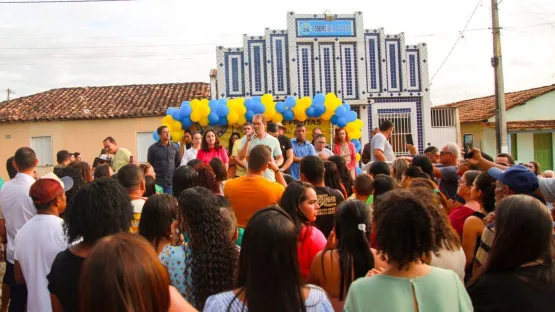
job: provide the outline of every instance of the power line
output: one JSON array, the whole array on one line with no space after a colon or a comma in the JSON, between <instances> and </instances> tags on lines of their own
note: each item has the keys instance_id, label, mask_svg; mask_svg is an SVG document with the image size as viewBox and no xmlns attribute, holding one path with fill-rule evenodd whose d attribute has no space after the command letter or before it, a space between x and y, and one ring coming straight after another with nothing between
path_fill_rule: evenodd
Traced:
<instances>
[{"instance_id":1,"label":"power line","mask_svg":"<svg viewBox=\"0 0 555 312\"><path fill-rule=\"evenodd\" d=\"M466 24L457 39L453 46L446 57L443 61L430 80L430 87L433 80L438 73L446 62L454 50L461 38L464 38L464 33L469 24L476 12L481 3L481 0L479 0L472 13Z\"/></svg>"}]
</instances>

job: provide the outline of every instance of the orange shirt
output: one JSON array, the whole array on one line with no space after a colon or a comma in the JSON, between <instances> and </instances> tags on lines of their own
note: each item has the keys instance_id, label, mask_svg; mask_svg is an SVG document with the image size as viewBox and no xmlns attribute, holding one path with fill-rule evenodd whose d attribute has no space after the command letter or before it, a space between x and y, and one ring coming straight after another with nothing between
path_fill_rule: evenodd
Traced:
<instances>
[{"instance_id":1,"label":"orange shirt","mask_svg":"<svg viewBox=\"0 0 555 312\"><path fill-rule=\"evenodd\" d=\"M248 221L252 215L258 211L271 205L278 204L285 189L282 185L276 182L272 182L261 176L245 176L227 181L224 187L224 195L230 202L236 216L239 227L246 227Z\"/></svg>"}]
</instances>

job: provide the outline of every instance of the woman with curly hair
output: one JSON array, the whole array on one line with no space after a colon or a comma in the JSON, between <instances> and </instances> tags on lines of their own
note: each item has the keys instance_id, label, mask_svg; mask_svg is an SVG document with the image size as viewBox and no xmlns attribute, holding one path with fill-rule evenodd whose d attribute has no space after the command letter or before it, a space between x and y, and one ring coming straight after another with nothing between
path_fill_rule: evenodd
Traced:
<instances>
[{"instance_id":1,"label":"woman with curly hair","mask_svg":"<svg viewBox=\"0 0 555 312\"><path fill-rule=\"evenodd\" d=\"M319 208L317 195L315 189L311 184L304 182L294 182L287 186L282 196L279 204L291 218L295 224L298 241L298 254L300 271L303 278L308 276L312 262L317 253L323 250L326 245L326 238L322 232L312 225L316 220L317 212Z\"/></svg>"},{"instance_id":2,"label":"woman with curly hair","mask_svg":"<svg viewBox=\"0 0 555 312\"><path fill-rule=\"evenodd\" d=\"M374 217L376 222L377 241L380 248L380 254L387 263L385 270L371 273L369 278L362 278L352 283L344 307L344 311L408 311L472 311L472 304L462 282L455 272L427 265L422 261L433 252L435 245L434 239L433 220L429 211L417 196L406 190L395 190L385 194L376 208Z\"/></svg>"},{"instance_id":3,"label":"woman with curly hair","mask_svg":"<svg viewBox=\"0 0 555 312\"><path fill-rule=\"evenodd\" d=\"M220 216L219 207L216 197L211 191L201 187L196 187L182 192L179 198L179 224L180 232L188 232L190 239L189 245L179 246L165 246L159 257L170 273L171 284L176 287L186 300L201 311L208 297L217 293L232 289L237 261L237 254L235 245L230 239Z\"/></svg>"},{"instance_id":4,"label":"woman with curly hair","mask_svg":"<svg viewBox=\"0 0 555 312\"><path fill-rule=\"evenodd\" d=\"M475 285L468 290L476 312L489 311L555 311L555 286L554 241L552 224L553 220L549 214L549 210L538 200L530 196L522 195L515 195L504 199L496 208L495 239L484 268L484 273Z\"/></svg>"},{"instance_id":5,"label":"woman with curly hair","mask_svg":"<svg viewBox=\"0 0 555 312\"><path fill-rule=\"evenodd\" d=\"M325 186L340 191L344 198L347 198L347 192L345 186L341 182L338 169L336 164L330 161L324 161L324 166L325 170L324 179Z\"/></svg>"},{"instance_id":6,"label":"woman with curly hair","mask_svg":"<svg viewBox=\"0 0 555 312\"><path fill-rule=\"evenodd\" d=\"M460 278L462 282L464 280L466 259L459 237L449 223L449 220L442 205L442 199L439 194L425 187L415 187L408 190L422 200L426 207L429 211L432 219L434 234L435 248L431 255L426 261L427 264L436 267L453 270Z\"/></svg>"},{"instance_id":7,"label":"woman with curly hair","mask_svg":"<svg viewBox=\"0 0 555 312\"><path fill-rule=\"evenodd\" d=\"M198 164L195 168L198 174L197 180L198 182L198 186L206 188L210 190L215 194L219 195L223 195L222 188L220 183L217 179L212 167L206 164Z\"/></svg>"},{"instance_id":8,"label":"woman with curly hair","mask_svg":"<svg viewBox=\"0 0 555 312\"><path fill-rule=\"evenodd\" d=\"M236 177L236 172L237 166L233 157L229 159L229 161L227 173L227 178L225 179L232 179ZM228 156L231 156L233 151L233 147L236 141L240 139L240 133L236 132L233 132L230 137L229 139L227 153L228 151Z\"/></svg>"},{"instance_id":9,"label":"woman with curly hair","mask_svg":"<svg viewBox=\"0 0 555 312\"><path fill-rule=\"evenodd\" d=\"M495 195L496 179L491 176L486 171L477 176L471 189L471 193L470 198L478 203L481 208L466 219L463 226L462 244L466 259L466 264L465 281L468 281L472 275L472 270L476 253L480 245L482 233L486 225L484 218L495 209Z\"/></svg>"},{"instance_id":10,"label":"woman with curly hair","mask_svg":"<svg viewBox=\"0 0 555 312\"><path fill-rule=\"evenodd\" d=\"M273 206L258 211L250 219L246 228L240 256L237 282L234 289L210 296L204 306L204 311L211 312L241 312L245 311L262 312L302 311L309 312L333 312L332 307L325 292L321 288L306 284L300 273L297 258L297 229L290 216L277 206Z\"/></svg>"},{"instance_id":11,"label":"woman with curly hair","mask_svg":"<svg viewBox=\"0 0 555 312\"><path fill-rule=\"evenodd\" d=\"M346 163L345 161L342 157L335 155L337 156L332 156L328 158L328 160L336 164L339 174L342 183L346 190L348 197L352 196L353 177L350 173Z\"/></svg>"},{"instance_id":12,"label":"woman with curly hair","mask_svg":"<svg viewBox=\"0 0 555 312\"><path fill-rule=\"evenodd\" d=\"M178 213L178 202L172 195L166 194L155 194L148 198L145 203L142 210L138 233L150 242L158 254L160 254L164 247L171 244L176 243L179 238L176 232Z\"/></svg>"},{"instance_id":13,"label":"woman with curly hair","mask_svg":"<svg viewBox=\"0 0 555 312\"><path fill-rule=\"evenodd\" d=\"M379 258L376 250L369 248L370 233L372 233L369 208L361 201L352 199L343 202L339 205L336 217L335 229L330 238L331 248L318 253L312 263L307 282L321 286L329 296L335 311L342 311L346 296L352 282L358 278L363 277L371 270L375 268L385 268L388 264Z\"/></svg>"},{"instance_id":14,"label":"woman with curly hair","mask_svg":"<svg viewBox=\"0 0 555 312\"><path fill-rule=\"evenodd\" d=\"M98 240L106 236L122 232L129 232L133 215L133 210L126 190L115 179L100 179L82 187L68 204L64 217L64 229L70 247L56 256L50 272L47 277L49 283L48 288L51 294L53 311L79 311L78 297L79 281L83 263L88 256Z\"/></svg>"},{"instance_id":15,"label":"woman with curly hair","mask_svg":"<svg viewBox=\"0 0 555 312\"><path fill-rule=\"evenodd\" d=\"M202 140L201 146L197 154L197 159L203 161L203 163L208 165L212 158L220 158L223 162L227 168L229 162L229 158L226 150L220 143L219 139L216 134L214 130L209 130L204 133Z\"/></svg>"},{"instance_id":16,"label":"woman with curly hair","mask_svg":"<svg viewBox=\"0 0 555 312\"><path fill-rule=\"evenodd\" d=\"M157 259L157 255L146 240L139 236L129 233L119 233L99 240L84 263L79 289L80 301L80 311L88 312L105 311L165 312L170 311L196 311L191 305L187 303L174 287L170 286L168 274L164 267Z\"/></svg>"},{"instance_id":17,"label":"woman with curly hair","mask_svg":"<svg viewBox=\"0 0 555 312\"><path fill-rule=\"evenodd\" d=\"M353 180L355 176L355 169L357 164L356 155L356 150L354 144L350 141L349 136L347 132L344 128L336 128L335 131L333 153L343 159L346 165L347 171Z\"/></svg>"}]
</instances>

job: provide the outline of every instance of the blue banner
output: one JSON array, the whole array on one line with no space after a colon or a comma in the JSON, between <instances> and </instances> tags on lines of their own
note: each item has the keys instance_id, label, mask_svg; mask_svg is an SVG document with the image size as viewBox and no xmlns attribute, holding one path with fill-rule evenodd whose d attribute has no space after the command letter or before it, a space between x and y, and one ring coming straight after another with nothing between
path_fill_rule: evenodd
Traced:
<instances>
[{"instance_id":1,"label":"blue banner","mask_svg":"<svg viewBox=\"0 0 555 312\"><path fill-rule=\"evenodd\" d=\"M338 37L355 36L354 25L354 20L335 20L331 21L323 20L299 19L297 21L297 37Z\"/></svg>"}]
</instances>

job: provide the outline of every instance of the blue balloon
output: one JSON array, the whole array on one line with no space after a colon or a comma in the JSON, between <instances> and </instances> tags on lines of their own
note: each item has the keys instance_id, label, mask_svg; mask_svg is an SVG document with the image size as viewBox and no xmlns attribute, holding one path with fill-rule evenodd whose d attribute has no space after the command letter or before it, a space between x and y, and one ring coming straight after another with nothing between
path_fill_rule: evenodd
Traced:
<instances>
[{"instance_id":1,"label":"blue balloon","mask_svg":"<svg viewBox=\"0 0 555 312\"><path fill-rule=\"evenodd\" d=\"M217 111L219 103L217 100L212 99L212 100L209 101L209 106L211 110L211 112L213 112Z\"/></svg>"},{"instance_id":2,"label":"blue balloon","mask_svg":"<svg viewBox=\"0 0 555 312\"><path fill-rule=\"evenodd\" d=\"M186 105L182 105L180 109L180 113L182 118L187 117L189 117L192 112L192 107L188 104Z\"/></svg>"},{"instance_id":3,"label":"blue balloon","mask_svg":"<svg viewBox=\"0 0 555 312\"><path fill-rule=\"evenodd\" d=\"M357 167L355 169L356 175L358 175L362 174L362 172L361 168Z\"/></svg>"},{"instance_id":4,"label":"blue balloon","mask_svg":"<svg viewBox=\"0 0 555 312\"><path fill-rule=\"evenodd\" d=\"M250 110L248 110L245 116L247 120L247 121L252 122L252 120L255 114L254 111Z\"/></svg>"},{"instance_id":5,"label":"blue balloon","mask_svg":"<svg viewBox=\"0 0 555 312\"><path fill-rule=\"evenodd\" d=\"M250 99L245 100L245 103L244 104L247 110L247 111L252 110L253 106L253 100L249 98Z\"/></svg>"},{"instance_id":6,"label":"blue balloon","mask_svg":"<svg viewBox=\"0 0 555 312\"><path fill-rule=\"evenodd\" d=\"M222 126L226 126L228 123L228 122L227 118L220 118L218 122L218 125Z\"/></svg>"},{"instance_id":7,"label":"blue balloon","mask_svg":"<svg viewBox=\"0 0 555 312\"><path fill-rule=\"evenodd\" d=\"M174 108L175 107L171 107L167 109L166 113L167 115L171 115L175 120L180 120L181 118L180 109Z\"/></svg>"},{"instance_id":8,"label":"blue balloon","mask_svg":"<svg viewBox=\"0 0 555 312\"><path fill-rule=\"evenodd\" d=\"M277 112L282 113L286 110L286 107L284 102L280 101L276 103L275 108Z\"/></svg>"},{"instance_id":9,"label":"blue balloon","mask_svg":"<svg viewBox=\"0 0 555 312\"><path fill-rule=\"evenodd\" d=\"M319 93L314 96L313 103L318 104L323 104L325 101L325 96L321 93Z\"/></svg>"},{"instance_id":10,"label":"blue balloon","mask_svg":"<svg viewBox=\"0 0 555 312\"><path fill-rule=\"evenodd\" d=\"M296 106L296 101L295 97L291 96L288 96L285 100L285 104L286 108L290 109Z\"/></svg>"},{"instance_id":11,"label":"blue balloon","mask_svg":"<svg viewBox=\"0 0 555 312\"><path fill-rule=\"evenodd\" d=\"M171 115L172 113L176 108L172 107L169 107L166 111L166 115Z\"/></svg>"},{"instance_id":12,"label":"blue balloon","mask_svg":"<svg viewBox=\"0 0 555 312\"><path fill-rule=\"evenodd\" d=\"M361 147L361 143L360 141L355 139L351 139L351 142L354 144L355 148L356 151L359 152Z\"/></svg>"},{"instance_id":13,"label":"blue balloon","mask_svg":"<svg viewBox=\"0 0 555 312\"><path fill-rule=\"evenodd\" d=\"M340 107L337 107L335 111L335 115L338 117L345 117L347 113L346 109L342 106L338 106Z\"/></svg>"},{"instance_id":14,"label":"blue balloon","mask_svg":"<svg viewBox=\"0 0 555 312\"><path fill-rule=\"evenodd\" d=\"M283 114L283 119L287 121L290 121L294 119L294 115L293 111L289 110L286 110Z\"/></svg>"},{"instance_id":15,"label":"blue balloon","mask_svg":"<svg viewBox=\"0 0 555 312\"><path fill-rule=\"evenodd\" d=\"M252 100L255 107L257 104L261 104L262 102L261 103L261 98L260 96L256 96L252 98Z\"/></svg>"},{"instance_id":16,"label":"blue balloon","mask_svg":"<svg viewBox=\"0 0 555 312\"><path fill-rule=\"evenodd\" d=\"M225 117L227 116L229 112L229 108L225 105L218 105L217 112L217 114L221 117Z\"/></svg>"},{"instance_id":17,"label":"blue balloon","mask_svg":"<svg viewBox=\"0 0 555 312\"><path fill-rule=\"evenodd\" d=\"M346 103L343 103L342 105L346 110L348 112L351 110L350 105Z\"/></svg>"},{"instance_id":18,"label":"blue balloon","mask_svg":"<svg viewBox=\"0 0 555 312\"><path fill-rule=\"evenodd\" d=\"M160 138L156 130L154 131L153 132L153 138L155 141L159 141L160 139Z\"/></svg>"},{"instance_id":19,"label":"blue balloon","mask_svg":"<svg viewBox=\"0 0 555 312\"><path fill-rule=\"evenodd\" d=\"M306 115L309 117L315 117L315 108L313 107L309 107L306 112Z\"/></svg>"},{"instance_id":20,"label":"blue balloon","mask_svg":"<svg viewBox=\"0 0 555 312\"><path fill-rule=\"evenodd\" d=\"M186 101L182 102L182 103L180 107L186 106L190 106L190 102L189 101Z\"/></svg>"},{"instance_id":21,"label":"blue balloon","mask_svg":"<svg viewBox=\"0 0 555 312\"><path fill-rule=\"evenodd\" d=\"M191 117L187 116L183 118L182 117L181 124L182 122L182 127L183 129L187 129L191 127L194 123L193 122L190 118Z\"/></svg>"},{"instance_id":22,"label":"blue balloon","mask_svg":"<svg viewBox=\"0 0 555 312\"><path fill-rule=\"evenodd\" d=\"M337 121L339 117L337 115L333 115L331 118L330 122L334 125L337 125Z\"/></svg>"},{"instance_id":23,"label":"blue balloon","mask_svg":"<svg viewBox=\"0 0 555 312\"><path fill-rule=\"evenodd\" d=\"M227 99L223 98L222 98L218 100L218 103L221 105L227 105Z\"/></svg>"},{"instance_id":24,"label":"blue balloon","mask_svg":"<svg viewBox=\"0 0 555 312\"><path fill-rule=\"evenodd\" d=\"M264 113L266 108L265 107L262 103L258 103L253 107L253 111L257 114L261 114Z\"/></svg>"},{"instance_id":25,"label":"blue balloon","mask_svg":"<svg viewBox=\"0 0 555 312\"><path fill-rule=\"evenodd\" d=\"M343 117L339 117L337 120L337 126L341 128L345 127L347 124L347 122L345 118Z\"/></svg>"},{"instance_id":26,"label":"blue balloon","mask_svg":"<svg viewBox=\"0 0 555 312\"><path fill-rule=\"evenodd\" d=\"M325 105L323 104L316 104L314 107L316 111L316 116L314 117L318 117L325 113L326 109Z\"/></svg>"},{"instance_id":27,"label":"blue balloon","mask_svg":"<svg viewBox=\"0 0 555 312\"><path fill-rule=\"evenodd\" d=\"M213 112L209 114L208 119L211 124L216 124L219 120L220 118L218 114Z\"/></svg>"},{"instance_id":28,"label":"blue balloon","mask_svg":"<svg viewBox=\"0 0 555 312\"><path fill-rule=\"evenodd\" d=\"M355 121L357 119L357 115L356 112L352 111L349 111L346 116L346 119L348 123L351 122Z\"/></svg>"}]
</instances>

